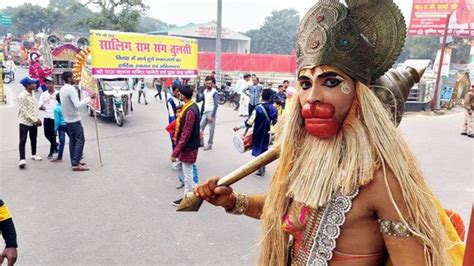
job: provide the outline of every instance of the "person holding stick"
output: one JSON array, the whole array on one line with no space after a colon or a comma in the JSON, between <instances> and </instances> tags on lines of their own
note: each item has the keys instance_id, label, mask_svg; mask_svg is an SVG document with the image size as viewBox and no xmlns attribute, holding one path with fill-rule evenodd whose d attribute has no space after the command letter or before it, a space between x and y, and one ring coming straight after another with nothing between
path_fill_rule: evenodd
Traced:
<instances>
[{"instance_id":1,"label":"person holding stick","mask_svg":"<svg viewBox=\"0 0 474 266\"><path fill-rule=\"evenodd\" d=\"M87 171L90 169L81 160L85 143L84 131L81 122L80 109L86 106L90 101L96 97L96 93L92 93L90 97L86 97L81 101L79 98L79 92L74 86L73 72L67 71L62 73L62 78L65 84L60 90L60 101L62 105L62 109L64 120L66 123L70 139L69 146L69 150L72 169L74 171Z\"/></svg>"},{"instance_id":2,"label":"person holding stick","mask_svg":"<svg viewBox=\"0 0 474 266\"><path fill-rule=\"evenodd\" d=\"M412 68L389 70L398 57L404 45L407 31L402 13L393 0L378 0L376 5L373 1L357 0L349 1L321 0L302 19L296 38L297 72L296 94L276 130L276 147L278 147L279 161L267 193L249 195L233 192L232 183L213 177L194 189L194 193L186 195L180 205L200 199L224 208L230 214L243 215L260 220L262 229L258 265L365 265L462 265L464 245L456 228L427 182L412 152L397 127L403 116L403 107L412 86L420 80L424 70ZM265 163L270 151L255 160ZM231 173L232 178L243 172L244 168Z\"/></svg>"}]
</instances>

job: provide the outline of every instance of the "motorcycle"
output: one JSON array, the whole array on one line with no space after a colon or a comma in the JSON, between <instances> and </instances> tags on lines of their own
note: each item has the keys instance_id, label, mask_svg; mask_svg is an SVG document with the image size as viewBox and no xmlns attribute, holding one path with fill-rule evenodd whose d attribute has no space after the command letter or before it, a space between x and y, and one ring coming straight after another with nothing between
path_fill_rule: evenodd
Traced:
<instances>
[{"instance_id":1,"label":"motorcycle","mask_svg":"<svg viewBox=\"0 0 474 266\"><path fill-rule=\"evenodd\" d=\"M221 105L226 104L224 103L229 102L234 105L237 106L239 102L238 95L235 91L232 90L230 86L231 84L229 83L225 83L227 84L223 84L219 90L218 88L218 104Z\"/></svg>"},{"instance_id":2,"label":"motorcycle","mask_svg":"<svg viewBox=\"0 0 474 266\"><path fill-rule=\"evenodd\" d=\"M4 84L8 84L12 82L13 79L12 78L10 71L5 68L2 65L2 79Z\"/></svg>"}]
</instances>

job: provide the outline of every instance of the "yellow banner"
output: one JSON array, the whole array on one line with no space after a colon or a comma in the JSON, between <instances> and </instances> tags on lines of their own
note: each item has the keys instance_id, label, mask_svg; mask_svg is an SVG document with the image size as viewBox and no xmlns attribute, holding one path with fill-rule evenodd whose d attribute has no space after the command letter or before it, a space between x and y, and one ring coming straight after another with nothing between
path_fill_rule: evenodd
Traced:
<instances>
[{"instance_id":1,"label":"yellow banner","mask_svg":"<svg viewBox=\"0 0 474 266\"><path fill-rule=\"evenodd\" d=\"M124 77L195 77L198 73L198 47L197 40L193 39L164 36L130 33L107 31L91 30L90 35L90 43L92 58L92 75L97 78Z\"/></svg>"}]
</instances>

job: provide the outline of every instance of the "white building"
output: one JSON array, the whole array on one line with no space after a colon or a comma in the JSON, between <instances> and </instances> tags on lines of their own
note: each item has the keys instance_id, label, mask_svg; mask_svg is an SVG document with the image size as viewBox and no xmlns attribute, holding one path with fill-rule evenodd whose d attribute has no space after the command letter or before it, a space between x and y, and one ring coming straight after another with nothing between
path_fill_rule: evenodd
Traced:
<instances>
[{"instance_id":1,"label":"white building","mask_svg":"<svg viewBox=\"0 0 474 266\"><path fill-rule=\"evenodd\" d=\"M190 24L186 26L167 29L150 32L147 34L162 35L193 38L198 40L199 52L215 52L216 48L216 29L217 27L215 21L203 24ZM222 28L222 52L227 53L241 53L246 54L250 52L251 39L243 34L238 33L226 28Z\"/></svg>"}]
</instances>

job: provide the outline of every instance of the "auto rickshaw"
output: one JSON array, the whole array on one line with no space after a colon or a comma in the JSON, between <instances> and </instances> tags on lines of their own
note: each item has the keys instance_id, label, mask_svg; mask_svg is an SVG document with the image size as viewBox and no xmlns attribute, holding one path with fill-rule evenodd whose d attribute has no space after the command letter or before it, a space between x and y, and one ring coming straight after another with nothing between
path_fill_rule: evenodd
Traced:
<instances>
[{"instance_id":1,"label":"auto rickshaw","mask_svg":"<svg viewBox=\"0 0 474 266\"><path fill-rule=\"evenodd\" d=\"M88 111L90 116L94 116L94 111L98 115L105 118L113 118L118 126L122 127L123 126L126 115L130 114L131 104L130 96L132 92L128 78L116 78L112 79L96 79L98 92L97 98L88 105Z\"/></svg>"}]
</instances>

